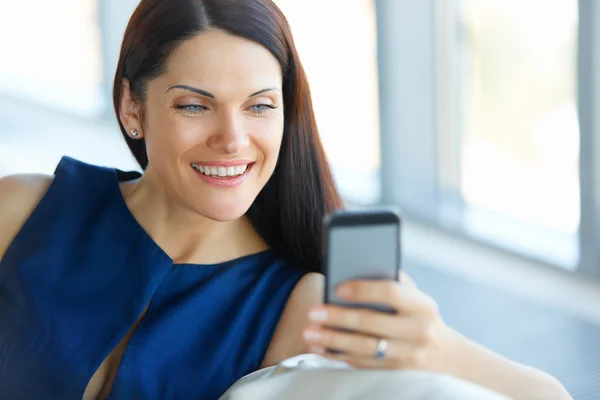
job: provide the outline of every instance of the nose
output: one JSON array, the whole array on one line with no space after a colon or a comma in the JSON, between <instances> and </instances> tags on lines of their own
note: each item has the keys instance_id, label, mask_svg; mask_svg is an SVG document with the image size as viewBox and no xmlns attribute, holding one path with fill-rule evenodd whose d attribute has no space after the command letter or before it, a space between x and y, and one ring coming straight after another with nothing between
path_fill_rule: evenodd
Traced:
<instances>
[{"instance_id":1,"label":"nose","mask_svg":"<svg viewBox=\"0 0 600 400\"><path fill-rule=\"evenodd\" d=\"M233 114L224 115L219 122L216 132L209 138L208 146L215 151L224 154L235 155L240 153L249 146L249 138L245 131L241 117Z\"/></svg>"}]
</instances>

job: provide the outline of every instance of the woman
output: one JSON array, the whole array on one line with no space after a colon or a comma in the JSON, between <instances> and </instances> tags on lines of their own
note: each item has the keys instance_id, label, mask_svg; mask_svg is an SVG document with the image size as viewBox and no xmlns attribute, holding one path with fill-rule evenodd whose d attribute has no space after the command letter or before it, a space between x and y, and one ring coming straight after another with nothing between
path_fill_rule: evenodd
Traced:
<instances>
[{"instance_id":1,"label":"woman","mask_svg":"<svg viewBox=\"0 0 600 400\"><path fill-rule=\"evenodd\" d=\"M114 84L114 106L124 138L145 173L141 175L92 166L64 157L53 176L11 176L0 181L0 399L146 399L217 398L241 376L299 353L316 352L366 368L422 369L455 375L516 398L560 399L569 397L557 381L541 372L510 362L467 340L442 323L434 302L405 279L402 285L391 282L351 282L339 292L352 300L388 304L399 310L396 316L321 306L323 280L320 269L322 215L341 205L317 132L308 85L285 18L270 0L142 0L127 26ZM331 331L330 326L346 328L358 333ZM325 353L324 348L343 350L345 355Z\"/></svg>"}]
</instances>

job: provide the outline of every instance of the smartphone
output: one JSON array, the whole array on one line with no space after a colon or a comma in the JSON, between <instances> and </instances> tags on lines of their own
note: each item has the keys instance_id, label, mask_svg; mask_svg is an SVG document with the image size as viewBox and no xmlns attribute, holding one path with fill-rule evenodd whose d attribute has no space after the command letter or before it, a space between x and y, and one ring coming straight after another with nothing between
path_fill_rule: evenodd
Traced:
<instances>
[{"instance_id":1,"label":"smartphone","mask_svg":"<svg viewBox=\"0 0 600 400\"><path fill-rule=\"evenodd\" d=\"M395 209L384 209L346 210L338 210L326 216L323 221L324 225L324 249L323 262L326 279L325 303L355 308L365 308L390 313L396 312L388 306L377 304L352 303L341 300L336 293L336 289L341 283L351 280L399 280L401 264L401 219L399 214Z\"/></svg>"}]
</instances>

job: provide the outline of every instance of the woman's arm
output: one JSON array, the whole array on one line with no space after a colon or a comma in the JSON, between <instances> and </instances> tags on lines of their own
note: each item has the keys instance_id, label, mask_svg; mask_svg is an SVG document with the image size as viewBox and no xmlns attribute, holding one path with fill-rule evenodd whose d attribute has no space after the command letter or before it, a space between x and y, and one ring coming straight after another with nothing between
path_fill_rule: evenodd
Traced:
<instances>
[{"instance_id":1,"label":"woman's arm","mask_svg":"<svg viewBox=\"0 0 600 400\"><path fill-rule=\"evenodd\" d=\"M457 377L480 385L515 399L568 400L573 399L560 383L553 377L543 372L517 363L507 359L472 341L455 331L451 331L451 346L454 350L454 356L447 368L447 373Z\"/></svg>"},{"instance_id":2,"label":"woman's arm","mask_svg":"<svg viewBox=\"0 0 600 400\"><path fill-rule=\"evenodd\" d=\"M360 368L378 368L423 370L450 375L479 385L518 400L570 400L571 396L556 379L545 373L509 360L470 340L444 324L438 316L435 302L419 290L409 277L403 274L402 285L396 285L392 282L367 282L367 286L359 285L354 292L361 302L388 303L408 313L415 310L409 318L404 320L374 313L343 309L322 305L324 278L321 274L308 274L298 284L291 296L263 363L262 367L274 365L289 357L327 347L346 351L346 356L321 353L327 357L341 359ZM382 360L376 360L373 336L389 338L388 356ZM327 325L347 328L352 331L363 332L368 331L369 337L360 336L346 336L326 330ZM310 330L323 326L321 338L316 340L302 341L301 333L308 325ZM309 321L308 314L311 308L315 311L327 311L310 315L319 315L321 319Z\"/></svg>"},{"instance_id":3,"label":"woman's arm","mask_svg":"<svg viewBox=\"0 0 600 400\"><path fill-rule=\"evenodd\" d=\"M48 189L52 181L53 177L42 175L14 175L0 178L0 262L10 244Z\"/></svg>"},{"instance_id":4,"label":"woman's arm","mask_svg":"<svg viewBox=\"0 0 600 400\"><path fill-rule=\"evenodd\" d=\"M315 273L308 273L297 283L291 294L266 354L260 368L264 368L275 365L288 358L309 352L308 346L302 338L302 332L309 322L308 316L310 309L322 304L325 280L323 275Z\"/></svg>"}]
</instances>

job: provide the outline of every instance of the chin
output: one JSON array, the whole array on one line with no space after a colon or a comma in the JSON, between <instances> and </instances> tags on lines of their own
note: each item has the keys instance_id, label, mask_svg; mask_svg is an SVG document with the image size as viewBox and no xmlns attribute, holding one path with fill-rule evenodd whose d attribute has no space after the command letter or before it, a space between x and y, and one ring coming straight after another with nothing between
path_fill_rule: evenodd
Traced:
<instances>
[{"instance_id":1,"label":"chin","mask_svg":"<svg viewBox=\"0 0 600 400\"><path fill-rule=\"evenodd\" d=\"M252 203L241 205L239 203L233 206L228 206L223 204L217 205L205 205L201 207L196 207L196 212L201 215L212 220L220 222L227 222L236 220L245 215L247 211L250 207Z\"/></svg>"}]
</instances>

